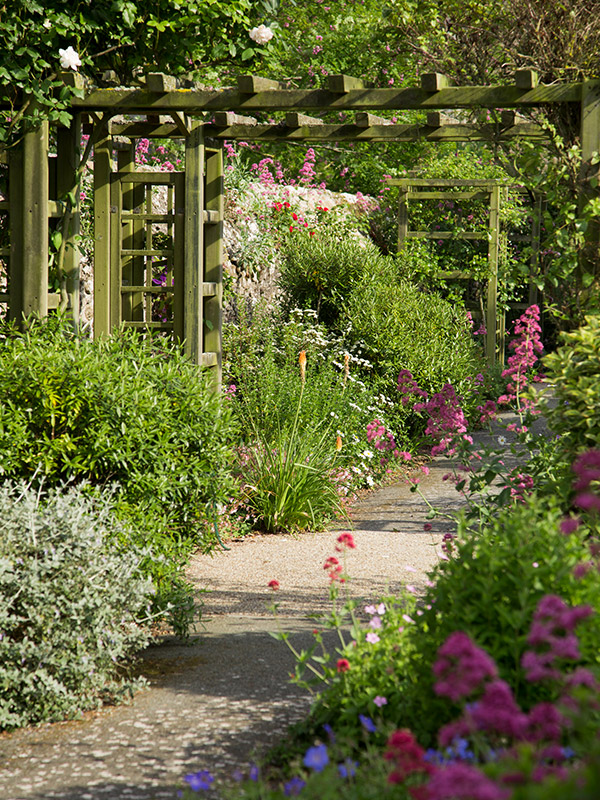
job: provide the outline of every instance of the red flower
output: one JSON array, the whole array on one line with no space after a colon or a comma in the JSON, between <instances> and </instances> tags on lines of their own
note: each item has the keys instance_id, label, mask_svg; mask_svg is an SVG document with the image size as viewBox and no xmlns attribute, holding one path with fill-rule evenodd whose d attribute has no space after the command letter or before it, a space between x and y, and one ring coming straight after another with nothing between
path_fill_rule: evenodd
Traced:
<instances>
[{"instance_id":1,"label":"red flower","mask_svg":"<svg viewBox=\"0 0 600 800\"><path fill-rule=\"evenodd\" d=\"M343 533L337 538L337 542L342 546L340 547L336 546L336 550L339 552L345 547L353 550L356 546L352 534L348 532Z\"/></svg>"},{"instance_id":2,"label":"red flower","mask_svg":"<svg viewBox=\"0 0 600 800\"><path fill-rule=\"evenodd\" d=\"M277 591L280 587L280 584L278 580L274 579L268 583L268 585L273 591Z\"/></svg>"},{"instance_id":3,"label":"red flower","mask_svg":"<svg viewBox=\"0 0 600 800\"><path fill-rule=\"evenodd\" d=\"M342 658L337 660L337 669L338 673L342 673L347 672L350 668L350 664L348 660L344 658Z\"/></svg>"},{"instance_id":4,"label":"red flower","mask_svg":"<svg viewBox=\"0 0 600 800\"><path fill-rule=\"evenodd\" d=\"M296 213L292 213L292 219L295 221L299 220L298 219L298 215Z\"/></svg>"},{"instance_id":5,"label":"red flower","mask_svg":"<svg viewBox=\"0 0 600 800\"><path fill-rule=\"evenodd\" d=\"M290 232L293 232L294 230L294 228L291 224L289 227Z\"/></svg>"}]
</instances>

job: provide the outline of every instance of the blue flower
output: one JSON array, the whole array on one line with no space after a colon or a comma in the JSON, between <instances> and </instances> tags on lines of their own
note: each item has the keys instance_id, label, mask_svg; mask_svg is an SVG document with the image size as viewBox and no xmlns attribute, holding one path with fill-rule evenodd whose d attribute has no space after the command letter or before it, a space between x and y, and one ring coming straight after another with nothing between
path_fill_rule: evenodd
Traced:
<instances>
[{"instance_id":1,"label":"blue flower","mask_svg":"<svg viewBox=\"0 0 600 800\"><path fill-rule=\"evenodd\" d=\"M206 770L201 770L199 772L187 775L184 779L194 792L203 791L209 789L214 780L213 776Z\"/></svg>"},{"instance_id":2,"label":"blue flower","mask_svg":"<svg viewBox=\"0 0 600 800\"><path fill-rule=\"evenodd\" d=\"M349 778L354 777L358 763L349 758L347 758L344 763L338 764L338 769L339 775L343 778Z\"/></svg>"},{"instance_id":3,"label":"blue flower","mask_svg":"<svg viewBox=\"0 0 600 800\"><path fill-rule=\"evenodd\" d=\"M359 719L362 725L367 732L376 732L377 728L372 719L364 715L359 714Z\"/></svg>"},{"instance_id":4,"label":"blue flower","mask_svg":"<svg viewBox=\"0 0 600 800\"><path fill-rule=\"evenodd\" d=\"M310 747L306 752L303 761L304 766L312 769L317 772L321 772L329 762L329 758L326 745L322 744L317 746Z\"/></svg>"},{"instance_id":5,"label":"blue flower","mask_svg":"<svg viewBox=\"0 0 600 800\"><path fill-rule=\"evenodd\" d=\"M335 734L331 726L327 723L323 724L323 728L327 734L328 737L331 743L335 743L336 739Z\"/></svg>"},{"instance_id":6,"label":"blue flower","mask_svg":"<svg viewBox=\"0 0 600 800\"><path fill-rule=\"evenodd\" d=\"M288 797L292 796L296 796L300 793L302 789L306 784L304 780L297 776L295 776L288 782L284 786L284 796Z\"/></svg>"},{"instance_id":7,"label":"blue flower","mask_svg":"<svg viewBox=\"0 0 600 800\"><path fill-rule=\"evenodd\" d=\"M249 775L249 779L252 781L257 782L259 777L259 768L256 764L252 764L250 768Z\"/></svg>"}]
</instances>

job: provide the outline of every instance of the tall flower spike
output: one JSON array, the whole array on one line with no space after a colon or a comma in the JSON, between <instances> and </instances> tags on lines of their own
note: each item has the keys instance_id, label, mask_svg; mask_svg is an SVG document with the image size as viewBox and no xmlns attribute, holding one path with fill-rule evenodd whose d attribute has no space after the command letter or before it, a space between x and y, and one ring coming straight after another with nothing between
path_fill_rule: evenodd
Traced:
<instances>
[{"instance_id":1,"label":"tall flower spike","mask_svg":"<svg viewBox=\"0 0 600 800\"><path fill-rule=\"evenodd\" d=\"M306 353L303 349L299 355L300 376L303 384L305 382L306 374L306 363L307 359L306 357Z\"/></svg>"}]
</instances>

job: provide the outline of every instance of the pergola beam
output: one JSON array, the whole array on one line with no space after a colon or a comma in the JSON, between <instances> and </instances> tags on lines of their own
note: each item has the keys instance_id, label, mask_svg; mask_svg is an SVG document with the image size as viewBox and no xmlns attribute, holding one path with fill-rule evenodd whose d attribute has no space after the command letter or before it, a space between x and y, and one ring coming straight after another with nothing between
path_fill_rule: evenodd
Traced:
<instances>
[{"instance_id":1,"label":"pergola beam","mask_svg":"<svg viewBox=\"0 0 600 800\"><path fill-rule=\"evenodd\" d=\"M233 88L216 91L180 89L159 94L150 92L144 88L119 88L93 89L84 98L73 98L72 107L78 111L109 110L114 114L124 111L131 113L169 114L174 111L194 115L215 111L260 112L324 110L339 111L349 110L368 111L375 110L424 110L470 108L527 108L565 103L580 103L582 95L582 83L574 83L536 86L529 89L516 86L487 86L447 87L433 92L418 88L386 88L352 89L342 93L323 89L299 89L261 88L264 84L256 79L248 83L247 90L254 86L254 93Z\"/></svg>"}]
</instances>

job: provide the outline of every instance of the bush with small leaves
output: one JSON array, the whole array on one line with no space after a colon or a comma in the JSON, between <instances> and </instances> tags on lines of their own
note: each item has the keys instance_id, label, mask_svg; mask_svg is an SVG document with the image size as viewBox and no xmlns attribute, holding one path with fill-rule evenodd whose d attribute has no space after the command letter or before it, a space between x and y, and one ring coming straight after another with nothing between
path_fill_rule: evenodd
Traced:
<instances>
[{"instance_id":1,"label":"bush with small leaves","mask_svg":"<svg viewBox=\"0 0 600 800\"><path fill-rule=\"evenodd\" d=\"M7 483L0 487L2 514L0 552L0 730L74 717L79 713L129 696L140 682L123 678L123 669L149 640L148 628L137 621L149 615L154 586L143 575L139 565L147 553L131 544L124 548L117 543L119 528L108 501L91 501L78 487L50 490L45 495L28 485Z\"/></svg>"}]
</instances>

